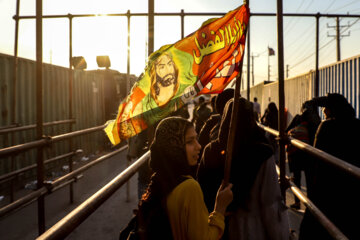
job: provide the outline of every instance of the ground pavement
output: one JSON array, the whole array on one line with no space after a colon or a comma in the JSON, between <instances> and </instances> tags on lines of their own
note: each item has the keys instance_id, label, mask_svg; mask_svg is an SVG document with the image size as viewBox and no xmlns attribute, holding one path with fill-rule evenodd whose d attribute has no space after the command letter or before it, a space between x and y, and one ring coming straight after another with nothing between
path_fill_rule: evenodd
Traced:
<instances>
[{"instance_id":1,"label":"ground pavement","mask_svg":"<svg viewBox=\"0 0 360 240\"><path fill-rule=\"evenodd\" d=\"M130 195L129 202L126 201L126 185L123 186L99 208L70 234L66 239L75 240L87 240L96 239L109 240L118 239L119 232L128 222L132 215L132 210L137 207L138 200L137 195L137 173L130 181ZM74 184L74 203L69 205L69 192L68 187L59 190L45 198L46 208L46 230L52 226L107 183L126 168L126 151L125 151L95 166L84 172L84 177ZM36 202L18 211L0 219L0 239L5 240L20 240L35 239L37 236L37 204ZM298 232L298 228L302 217L302 213L297 211L289 210L289 215L291 228ZM293 195L287 192L287 205L293 204Z\"/></svg>"}]
</instances>

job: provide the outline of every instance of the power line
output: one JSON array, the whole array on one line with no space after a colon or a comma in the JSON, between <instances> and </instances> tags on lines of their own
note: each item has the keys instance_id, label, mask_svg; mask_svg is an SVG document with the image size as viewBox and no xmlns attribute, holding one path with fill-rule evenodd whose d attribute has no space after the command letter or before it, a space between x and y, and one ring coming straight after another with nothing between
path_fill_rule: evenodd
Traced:
<instances>
[{"instance_id":1,"label":"power line","mask_svg":"<svg viewBox=\"0 0 360 240\"><path fill-rule=\"evenodd\" d=\"M309 58L315 54L315 52L313 52L313 53L302 59L302 60L295 64L290 67L290 69L291 69L305 61L305 60ZM336 39L333 39L331 40L324 45L319 48L319 50L325 47L335 40Z\"/></svg>"},{"instance_id":2,"label":"power line","mask_svg":"<svg viewBox=\"0 0 360 240\"><path fill-rule=\"evenodd\" d=\"M315 54L315 50L313 53L307 56L300 61L290 67L290 69L292 69L298 65L305 61L309 58ZM360 18L358 18L358 19L351 24L350 24L347 26L345 28L341 33L342 33L346 31L352 26L358 22L360 21ZM319 47L319 51L327 46L336 39L333 39L331 40L325 44L323 46Z\"/></svg>"},{"instance_id":3,"label":"power line","mask_svg":"<svg viewBox=\"0 0 360 240\"><path fill-rule=\"evenodd\" d=\"M357 0L355 0L351 2L344 5L340 7L335 8L337 9L332 10L328 11L331 12L329 13L334 12L338 10L342 9L355 3L356 3L360 2Z\"/></svg>"},{"instance_id":4,"label":"power line","mask_svg":"<svg viewBox=\"0 0 360 240\"><path fill-rule=\"evenodd\" d=\"M324 11L325 12L329 10L335 2L337 0L333 0L330 4Z\"/></svg>"},{"instance_id":5,"label":"power line","mask_svg":"<svg viewBox=\"0 0 360 240\"><path fill-rule=\"evenodd\" d=\"M344 26L345 25L341 26L340 23L340 18L338 17L336 17L336 25L334 26L330 26L328 23L327 26L329 28L335 28L336 32L336 35L329 35L328 33L328 37L334 37L336 39L336 43L337 47L336 48L337 52L336 57L337 55L337 61L340 61L341 57L341 52L340 54L341 49L340 44L340 39L341 37L350 36L350 32L346 35L341 35L340 30L341 28L346 27L350 28L350 25Z\"/></svg>"},{"instance_id":6,"label":"power line","mask_svg":"<svg viewBox=\"0 0 360 240\"><path fill-rule=\"evenodd\" d=\"M295 18L292 17L289 22L289 26L288 24L284 30L285 35L286 34L288 30L290 27L290 26L294 20ZM304 3L306 1L301 1L301 2L296 11L297 14Z\"/></svg>"},{"instance_id":7,"label":"power line","mask_svg":"<svg viewBox=\"0 0 360 240\"><path fill-rule=\"evenodd\" d=\"M312 4L314 0L312 0L309 4L305 9L304 11L305 13L307 9L308 11L308 9Z\"/></svg>"},{"instance_id":8,"label":"power line","mask_svg":"<svg viewBox=\"0 0 360 240\"><path fill-rule=\"evenodd\" d=\"M288 47L289 47L298 41L306 36L308 36L304 34L307 33L309 35L314 30L315 26L314 24L313 27L311 30L305 29L305 31L301 32L295 39L297 40L295 41L294 41L287 46Z\"/></svg>"}]
</instances>

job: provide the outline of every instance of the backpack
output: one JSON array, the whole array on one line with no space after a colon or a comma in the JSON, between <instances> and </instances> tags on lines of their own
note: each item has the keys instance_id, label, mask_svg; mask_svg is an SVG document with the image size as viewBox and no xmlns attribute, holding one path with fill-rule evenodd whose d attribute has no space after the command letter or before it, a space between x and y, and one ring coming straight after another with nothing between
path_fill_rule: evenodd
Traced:
<instances>
[{"instance_id":1,"label":"backpack","mask_svg":"<svg viewBox=\"0 0 360 240\"><path fill-rule=\"evenodd\" d=\"M147 217L142 216L144 215L141 209L137 210L137 212L130 220L126 227L122 230L120 232L119 240L136 240L169 239L169 240L173 239L172 234L171 227L168 219L166 214L157 207L149 209Z\"/></svg>"},{"instance_id":2,"label":"backpack","mask_svg":"<svg viewBox=\"0 0 360 240\"><path fill-rule=\"evenodd\" d=\"M125 228L120 231L119 240L136 240L140 239L137 233L137 226L138 224L137 219L137 215L134 215L129 222Z\"/></svg>"},{"instance_id":3,"label":"backpack","mask_svg":"<svg viewBox=\"0 0 360 240\"><path fill-rule=\"evenodd\" d=\"M171 226L168 218L164 200L165 199L161 200L156 197L151 200L142 202L138 209L134 210L134 216L130 220L126 227L120 231L119 240L157 240L159 239L164 240L171 240L173 239ZM178 179L177 184L180 184L189 177L183 176Z\"/></svg>"},{"instance_id":4,"label":"backpack","mask_svg":"<svg viewBox=\"0 0 360 240\"><path fill-rule=\"evenodd\" d=\"M126 227L120 231L119 240L142 240L165 239L173 239L171 227L166 213L160 204L143 207L139 207L139 209L134 211L135 215L132 217Z\"/></svg>"}]
</instances>

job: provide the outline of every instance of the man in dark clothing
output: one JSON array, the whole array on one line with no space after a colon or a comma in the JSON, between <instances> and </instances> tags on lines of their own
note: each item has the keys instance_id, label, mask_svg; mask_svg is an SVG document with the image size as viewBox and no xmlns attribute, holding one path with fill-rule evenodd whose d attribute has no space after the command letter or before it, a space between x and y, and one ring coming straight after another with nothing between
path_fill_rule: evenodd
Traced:
<instances>
[{"instance_id":1,"label":"man in dark clothing","mask_svg":"<svg viewBox=\"0 0 360 240\"><path fill-rule=\"evenodd\" d=\"M360 204L360 197L357 192L360 188L360 180L324 161L317 159L314 163L313 168L314 172L313 176L314 180L309 187L313 188L309 197L314 203L327 217L332 222L337 226L342 233L350 239L360 239L359 225L357 220L360 213L359 202ZM355 112L344 96L334 93L326 96L313 99L315 104L322 107L325 118L320 124L315 136L314 147L326 152L340 159L357 167L360 167L360 160L358 150L360 143L359 139L360 133L360 120L355 118ZM333 239L329 234L307 210L306 211L301 225L299 239Z\"/></svg>"},{"instance_id":2,"label":"man in dark clothing","mask_svg":"<svg viewBox=\"0 0 360 240\"><path fill-rule=\"evenodd\" d=\"M224 109L226 104L234 95L234 89L230 88L228 88L216 96L215 103L215 111L205 123L201 130L200 129L199 138L199 142L203 149L209 142L217 139L220 126L221 118Z\"/></svg>"},{"instance_id":3,"label":"man in dark clothing","mask_svg":"<svg viewBox=\"0 0 360 240\"><path fill-rule=\"evenodd\" d=\"M133 158L134 159L138 158L145 154L148 149L148 143L149 145L148 137L148 133L149 129L148 129L141 132L133 137L129 139L129 146L127 156L128 161L131 162ZM150 180L150 176L151 172L148 164L144 164L139 168L138 175L138 195L139 199L140 199L144 192Z\"/></svg>"},{"instance_id":4,"label":"man in dark clothing","mask_svg":"<svg viewBox=\"0 0 360 240\"><path fill-rule=\"evenodd\" d=\"M312 101L307 101L303 103L301 110L302 114L301 115L297 114L293 119L285 131L291 136L304 142L308 144L313 145L314 140L316 131L321 121L317 111L317 106L314 105ZM288 143L287 148L287 154L289 166L289 170L293 173L293 180L296 185L301 189L301 171L304 171L307 185L307 192L308 196L311 195L312 177L311 171L312 171L311 165L314 161L313 156L295 147ZM290 206L295 209L300 209L300 200L294 195L295 203Z\"/></svg>"},{"instance_id":5,"label":"man in dark clothing","mask_svg":"<svg viewBox=\"0 0 360 240\"><path fill-rule=\"evenodd\" d=\"M232 157L230 180L233 185L233 189L234 197L232 202L226 210L232 213L225 217L225 227L224 234L222 239L266 239L289 240L289 232L288 219L285 206L282 201L278 179L275 168L275 162L271 146L267 144L264 131L257 126L253 110L252 104L244 98L240 98L238 111L239 117L236 123L236 130L234 144L235 148ZM221 183L224 176L225 158L233 104L233 98L226 105L222 116L218 138L206 145L198 168L197 177L203 193L205 203L208 209L214 208L214 200L211 199L218 193L216 189Z\"/></svg>"},{"instance_id":6,"label":"man in dark clothing","mask_svg":"<svg viewBox=\"0 0 360 240\"><path fill-rule=\"evenodd\" d=\"M199 103L195 110L195 121L194 119L195 129L198 134L199 133L205 122L210 116L211 114L211 109L208 107L204 97L200 97L199 99Z\"/></svg>"}]
</instances>

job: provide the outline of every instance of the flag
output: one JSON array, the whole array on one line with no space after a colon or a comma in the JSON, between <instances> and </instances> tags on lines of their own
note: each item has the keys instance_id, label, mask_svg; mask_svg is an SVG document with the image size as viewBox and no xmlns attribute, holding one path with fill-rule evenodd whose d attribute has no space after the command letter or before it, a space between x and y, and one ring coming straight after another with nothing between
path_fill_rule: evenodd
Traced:
<instances>
[{"instance_id":1,"label":"flag","mask_svg":"<svg viewBox=\"0 0 360 240\"><path fill-rule=\"evenodd\" d=\"M133 136L177 110L196 96L203 94L214 94L219 93L239 74L239 65L242 60L245 46L245 39L250 13L247 5L243 5L238 8L227 13L224 17L210 19L204 22L198 30L181 40L173 44L163 46L149 56L145 69L134 85L129 95L120 103L116 119L107 122L105 131L111 142L115 145L128 138Z\"/></svg>"},{"instance_id":2,"label":"flag","mask_svg":"<svg viewBox=\"0 0 360 240\"><path fill-rule=\"evenodd\" d=\"M275 53L274 49L273 49L269 47L268 46L268 50L269 54L268 52L269 56L271 56L275 55Z\"/></svg>"}]
</instances>

